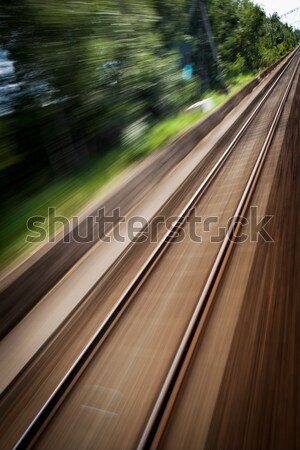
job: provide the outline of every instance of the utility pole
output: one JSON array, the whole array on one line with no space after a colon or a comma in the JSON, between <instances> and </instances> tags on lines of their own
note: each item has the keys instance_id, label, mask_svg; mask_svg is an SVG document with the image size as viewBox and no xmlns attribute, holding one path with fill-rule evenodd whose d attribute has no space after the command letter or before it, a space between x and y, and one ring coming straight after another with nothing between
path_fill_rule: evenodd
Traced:
<instances>
[{"instance_id":1,"label":"utility pole","mask_svg":"<svg viewBox=\"0 0 300 450\"><path fill-rule=\"evenodd\" d=\"M223 90L227 93L228 92L219 62L218 58L216 45L214 39L208 17L206 9L205 0L199 0L199 7L201 15L203 20L205 31L207 35L211 50L212 55L217 69L218 74L218 78L222 89Z\"/></svg>"}]
</instances>

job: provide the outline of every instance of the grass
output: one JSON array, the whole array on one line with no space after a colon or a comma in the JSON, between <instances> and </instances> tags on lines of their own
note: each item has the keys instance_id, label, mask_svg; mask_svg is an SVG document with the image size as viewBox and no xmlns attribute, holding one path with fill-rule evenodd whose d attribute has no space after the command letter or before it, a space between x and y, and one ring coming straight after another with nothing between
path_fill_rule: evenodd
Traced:
<instances>
[{"instance_id":1,"label":"grass","mask_svg":"<svg viewBox=\"0 0 300 450\"><path fill-rule=\"evenodd\" d=\"M173 137L193 124L207 114L196 110L187 112L182 111L175 115L161 121L150 128L131 146L116 147L106 154L93 161L85 167L73 174L56 181L47 186L41 191L30 197L21 201L16 199L11 202L5 213L1 215L0 224L1 228L0 241L1 252L0 257L1 270L18 260L23 256L36 248L38 244L26 243L26 237L28 233L26 226L28 218L34 215L48 216L48 207L56 207L56 215L63 215L69 219L76 214L90 201L99 194L100 190L104 190L108 182L117 177L136 160L149 154L164 144ZM254 74L238 77L232 81L230 94L223 94L211 91L205 93L204 98L213 97L215 108L234 94L253 78ZM47 235L56 231L52 216L45 224Z\"/></svg>"}]
</instances>

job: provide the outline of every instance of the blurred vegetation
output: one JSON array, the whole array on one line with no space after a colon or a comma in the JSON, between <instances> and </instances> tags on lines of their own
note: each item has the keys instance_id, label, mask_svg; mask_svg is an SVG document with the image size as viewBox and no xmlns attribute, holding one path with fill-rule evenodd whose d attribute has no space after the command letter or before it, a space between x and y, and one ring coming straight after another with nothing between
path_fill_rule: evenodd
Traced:
<instances>
[{"instance_id":1,"label":"blurred vegetation","mask_svg":"<svg viewBox=\"0 0 300 450\"><path fill-rule=\"evenodd\" d=\"M103 182L131 161L161 145L165 140L198 117L180 112L187 105L206 95L208 90L219 90L221 85L205 29L198 0L87 0L79 2L74 0L48 0L44 2L33 0L0 1L1 7L0 24L0 181L3 194L1 202L1 245L11 245L10 253L16 251L13 242L25 227L23 212L34 214L39 213L38 200L43 205L50 202L74 204L66 210L73 215ZM294 48L299 40L299 32L282 23L276 14L268 18L262 9L248 0L209 0L206 5L218 52L218 63L228 86L238 76L259 70ZM183 68L187 64L193 69L192 77L183 77Z\"/></svg>"}]
</instances>

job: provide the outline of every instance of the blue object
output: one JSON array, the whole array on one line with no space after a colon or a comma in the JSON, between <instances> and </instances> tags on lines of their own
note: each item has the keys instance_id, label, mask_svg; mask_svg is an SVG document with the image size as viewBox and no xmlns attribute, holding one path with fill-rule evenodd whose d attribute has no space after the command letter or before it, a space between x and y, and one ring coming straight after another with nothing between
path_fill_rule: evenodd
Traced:
<instances>
[{"instance_id":1,"label":"blue object","mask_svg":"<svg viewBox=\"0 0 300 450\"><path fill-rule=\"evenodd\" d=\"M182 74L182 78L187 81L191 79L193 71L193 69L191 65L187 64L183 67Z\"/></svg>"}]
</instances>

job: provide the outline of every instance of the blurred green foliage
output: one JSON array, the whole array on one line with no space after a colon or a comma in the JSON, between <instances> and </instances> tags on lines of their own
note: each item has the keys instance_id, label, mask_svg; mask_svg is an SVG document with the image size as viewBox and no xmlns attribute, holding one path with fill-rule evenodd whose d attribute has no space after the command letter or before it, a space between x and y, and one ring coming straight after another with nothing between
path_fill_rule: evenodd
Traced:
<instances>
[{"instance_id":1,"label":"blurred green foliage","mask_svg":"<svg viewBox=\"0 0 300 450\"><path fill-rule=\"evenodd\" d=\"M79 2L74 0L49 0L45 2L34 0L15 0L11 2L2 2L0 24L0 48L7 51L15 67L11 77L18 91L9 98L11 115L0 118L1 144L1 181L9 192L19 191L20 187L26 191L79 166L121 141L127 127L142 119L150 124L179 109L209 88L218 88L218 82L199 7L199 0L189 0L92 0ZM207 4L210 19L225 77L229 79L234 76L263 67L293 48L297 42L297 35L275 15L268 19L260 7L247 0L210 0ZM181 79L183 60L194 67L194 76L189 82ZM191 43L183 55L181 50L183 42Z\"/></svg>"}]
</instances>

